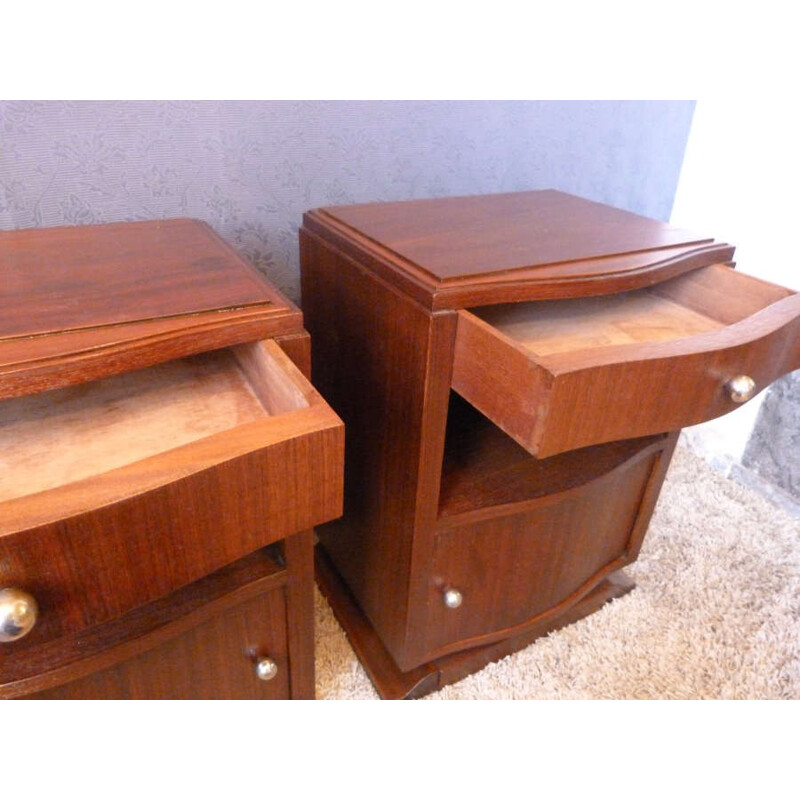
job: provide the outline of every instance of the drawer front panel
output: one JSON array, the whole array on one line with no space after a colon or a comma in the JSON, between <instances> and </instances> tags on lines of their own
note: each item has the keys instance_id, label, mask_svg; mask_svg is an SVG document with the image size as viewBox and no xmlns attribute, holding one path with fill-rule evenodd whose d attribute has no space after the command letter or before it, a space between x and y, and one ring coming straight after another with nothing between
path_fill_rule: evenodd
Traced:
<instances>
[{"instance_id":1,"label":"drawer front panel","mask_svg":"<svg viewBox=\"0 0 800 800\"><path fill-rule=\"evenodd\" d=\"M0 539L0 581L6 586L19 587L35 597L39 606L39 621L28 636L13 643L0 643L0 652L26 647L103 622L187 584L267 544L321 522L330 506L331 485L323 465L327 442L324 430L308 437L294 438L111 506Z\"/></svg>"},{"instance_id":2,"label":"drawer front panel","mask_svg":"<svg viewBox=\"0 0 800 800\"><path fill-rule=\"evenodd\" d=\"M596 585L610 570L618 568L634 558L636 543L631 541L642 500L657 454L634 461L575 491L545 499L533 510L439 531L435 544L434 567L428 598L429 617L427 646L432 657L499 639L568 607ZM455 590L460 596L448 608L446 592Z\"/></svg>"},{"instance_id":3,"label":"drawer front panel","mask_svg":"<svg viewBox=\"0 0 800 800\"><path fill-rule=\"evenodd\" d=\"M0 655L21 650L103 622L167 594L277 540L325 522L341 513L343 458L343 425L273 341L248 346L239 359L263 408L260 417L161 451L150 442L147 456L105 471L96 468L70 482L51 480L28 495L12 484L0 502L0 588L12 587L31 594L39 605L39 618L31 632L14 642L0 642ZM40 439L49 427L40 425L29 449L46 458ZM17 449L22 464L27 453L25 439L20 437ZM99 439L105 434L99 424L88 435ZM191 433L191 420L183 426L182 434ZM135 424L130 435L142 435ZM80 457L81 448L79 442L72 445Z\"/></svg>"},{"instance_id":4,"label":"drawer front panel","mask_svg":"<svg viewBox=\"0 0 800 800\"><path fill-rule=\"evenodd\" d=\"M733 398L730 382L739 376L748 376L755 384L751 397L779 376L800 367L800 296L779 288L762 290L755 303L727 302L728 293L753 291L754 279L717 266L713 301L702 295L710 281L695 280L691 293L685 288L692 275L665 287L663 297L654 289L627 297L538 304L532 303L485 312L482 316L460 310L452 384L454 389L534 455L541 457L595 444L675 430L728 413L746 398ZM617 309L623 317L614 320ZM570 312L577 314L571 325Z\"/></svg>"}]
</instances>

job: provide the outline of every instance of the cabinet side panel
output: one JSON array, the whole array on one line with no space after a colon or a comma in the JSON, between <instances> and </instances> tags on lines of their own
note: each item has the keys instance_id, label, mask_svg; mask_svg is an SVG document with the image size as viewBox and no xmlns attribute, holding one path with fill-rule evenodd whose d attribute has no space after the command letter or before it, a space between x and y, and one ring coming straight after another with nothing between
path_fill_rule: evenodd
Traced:
<instances>
[{"instance_id":1,"label":"cabinet side panel","mask_svg":"<svg viewBox=\"0 0 800 800\"><path fill-rule=\"evenodd\" d=\"M422 543L415 540L422 517L418 497L436 508L445 422L441 419L435 432L425 428L426 398L431 393L428 377L434 318L312 234L301 229L301 267L304 316L313 341L312 374L315 385L345 423L345 517L318 530L321 543L398 665L406 669L414 658L406 637L413 549ZM438 448L428 446L430 436L440 443ZM422 487L433 479L436 485Z\"/></svg>"}]
</instances>

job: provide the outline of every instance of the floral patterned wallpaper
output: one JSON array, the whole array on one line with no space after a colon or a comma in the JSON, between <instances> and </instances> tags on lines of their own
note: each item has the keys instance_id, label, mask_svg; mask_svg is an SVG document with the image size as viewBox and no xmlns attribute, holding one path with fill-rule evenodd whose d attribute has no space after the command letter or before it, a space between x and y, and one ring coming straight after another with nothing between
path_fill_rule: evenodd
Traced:
<instances>
[{"instance_id":1,"label":"floral patterned wallpaper","mask_svg":"<svg viewBox=\"0 0 800 800\"><path fill-rule=\"evenodd\" d=\"M0 229L188 216L204 219L296 301L299 297L297 230L304 210L322 205L546 188L558 188L663 220L669 217L694 106L688 101L455 102L375 101L348 102L282 101L0 101Z\"/></svg>"}]
</instances>

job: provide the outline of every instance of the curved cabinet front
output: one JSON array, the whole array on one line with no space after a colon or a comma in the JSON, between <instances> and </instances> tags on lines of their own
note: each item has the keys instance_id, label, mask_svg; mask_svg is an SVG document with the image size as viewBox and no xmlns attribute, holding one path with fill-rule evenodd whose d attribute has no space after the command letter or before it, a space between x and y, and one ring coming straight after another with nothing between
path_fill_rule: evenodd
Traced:
<instances>
[{"instance_id":1,"label":"curved cabinet front","mask_svg":"<svg viewBox=\"0 0 800 800\"><path fill-rule=\"evenodd\" d=\"M579 600L610 573L635 559L639 543L637 534L641 514L648 505L643 499L661 453L650 448L585 485L519 505L521 510L464 525L442 526L435 539L432 577L429 584L426 644L431 658L505 638L562 613Z\"/></svg>"}]
</instances>

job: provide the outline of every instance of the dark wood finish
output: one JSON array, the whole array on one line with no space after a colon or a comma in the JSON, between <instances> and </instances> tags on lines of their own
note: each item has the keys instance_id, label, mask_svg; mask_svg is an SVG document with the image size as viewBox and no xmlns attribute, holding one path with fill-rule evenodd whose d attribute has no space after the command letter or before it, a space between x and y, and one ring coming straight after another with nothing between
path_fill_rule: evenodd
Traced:
<instances>
[{"instance_id":1,"label":"dark wood finish","mask_svg":"<svg viewBox=\"0 0 800 800\"><path fill-rule=\"evenodd\" d=\"M346 492L344 517L319 529L320 577L329 599L377 688L385 696L418 696L469 672L592 610L631 587L610 577L637 557L681 427L732 409L723 385L737 373L751 374L761 388L783 372L799 366L798 294L731 271L732 247L557 192L531 193L322 209L306 213L300 239L304 317L313 341L313 381L346 423ZM452 609L443 602L447 589L458 589L464 601Z\"/></svg>"},{"instance_id":2,"label":"dark wood finish","mask_svg":"<svg viewBox=\"0 0 800 800\"><path fill-rule=\"evenodd\" d=\"M72 683L96 672L102 672L149 652L254 598L283 594L289 571L273 548L265 548L149 604L145 604L107 622L67 636L32 647L0 662L0 697L8 698L27 695ZM282 630L286 623L282 621L278 630Z\"/></svg>"},{"instance_id":3,"label":"dark wood finish","mask_svg":"<svg viewBox=\"0 0 800 800\"><path fill-rule=\"evenodd\" d=\"M315 613L314 594L314 530L306 530L285 538L283 548L288 574L286 592L287 600L286 623L288 652L297 656L290 660L290 696L294 699L315 699L314 626L313 622ZM263 655L274 657L266 645L262 649Z\"/></svg>"},{"instance_id":4,"label":"dark wood finish","mask_svg":"<svg viewBox=\"0 0 800 800\"><path fill-rule=\"evenodd\" d=\"M529 453L457 394L451 393L444 460L442 468L437 530L495 516L501 511L512 512L532 506L542 497L558 495L603 477L635 456L659 452L664 446L664 435L619 441L608 445L591 447L543 459L532 459Z\"/></svg>"},{"instance_id":5,"label":"dark wood finish","mask_svg":"<svg viewBox=\"0 0 800 800\"><path fill-rule=\"evenodd\" d=\"M4 287L0 331L0 339L36 336L242 307L271 304L277 295L255 269L240 257L203 221L187 219L5 231L0 232L0 281Z\"/></svg>"},{"instance_id":6,"label":"dark wood finish","mask_svg":"<svg viewBox=\"0 0 800 800\"><path fill-rule=\"evenodd\" d=\"M310 380L311 370L311 347L309 334L305 330L299 333L280 336L275 337L275 341L298 368L307 380Z\"/></svg>"},{"instance_id":7,"label":"dark wood finish","mask_svg":"<svg viewBox=\"0 0 800 800\"><path fill-rule=\"evenodd\" d=\"M180 221L9 233L0 267L8 282L3 308L33 304L31 319L11 312L0 345L0 441L6 469L0 477L0 585L26 590L38 600L40 618L27 637L0 645L0 695L5 696L88 697L313 697L313 527L342 513L344 435L341 421L309 383L310 343L299 312L202 223ZM280 663L276 681L258 681L252 661L263 649ZM268 545L276 558L252 561ZM61 253L62 258L49 273L48 264Z\"/></svg>"},{"instance_id":8,"label":"dark wood finish","mask_svg":"<svg viewBox=\"0 0 800 800\"><path fill-rule=\"evenodd\" d=\"M556 617L598 583L602 578L629 563L629 544L655 460L652 448L586 484L563 492L555 492L520 506L493 510L495 515L437 531L428 596L429 613L425 630L427 650L435 657L514 635L547 617ZM443 590L456 586L464 598L461 606L452 610L441 601Z\"/></svg>"},{"instance_id":9,"label":"dark wood finish","mask_svg":"<svg viewBox=\"0 0 800 800\"><path fill-rule=\"evenodd\" d=\"M153 649L141 653L108 669L88 674L82 679L32 695L30 699L56 700L61 699L114 699L148 700L155 699L226 700L285 699L291 696L287 664L284 597L279 591L262 597L257 597L214 617ZM242 642L254 642L253 648L269 653L279 666L277 676L269 682L262 682L255 676L253 661L242 647Z\"/></svg>"},{"instance_id":10,"label":"dark wood finish","mask_svg":"<svg viewBox=\"0 0 800 800\"><path fill-rule=\"evenodd\" d=\"M313 347L314 381L326 386L345 425L345 506L348 519L345 532L332 525L317 533L358 595L363 608L398 661L406 661L409 633L423 624L419 615L427 589L424 581L408 583L408 573L416 574L415 560L427 561L411 532L431 528L438 506L438 477L443 456L445 419L450 387L448 361L455 331L455 314L429 315L388 286L361 272L355 263L339 255L312 236L301 231L304 266L303 282L304 314L314 323L309 326ZM440 421L438 426L423 424L429 414ZM422 652L411 657L422 660Z\"/></svg>"}]
</instances>

